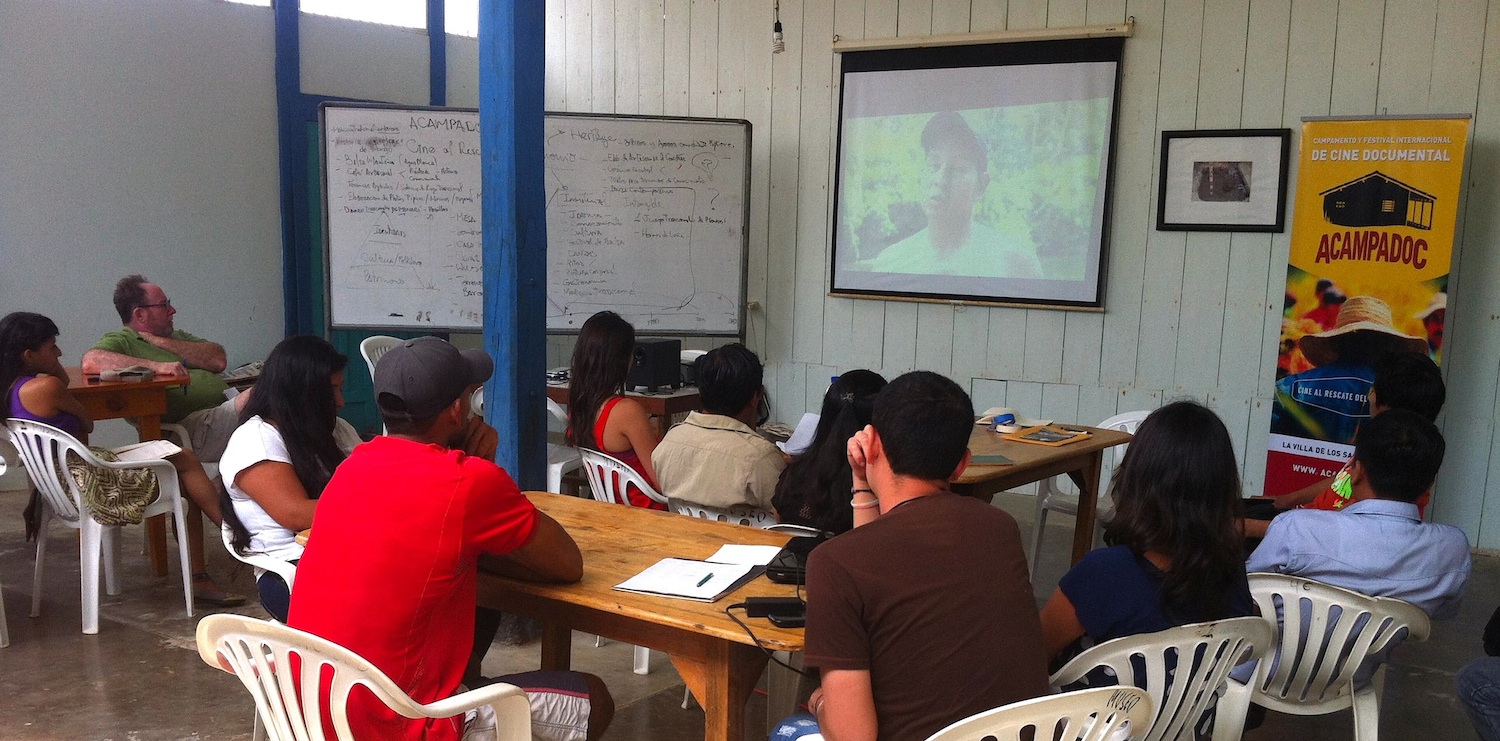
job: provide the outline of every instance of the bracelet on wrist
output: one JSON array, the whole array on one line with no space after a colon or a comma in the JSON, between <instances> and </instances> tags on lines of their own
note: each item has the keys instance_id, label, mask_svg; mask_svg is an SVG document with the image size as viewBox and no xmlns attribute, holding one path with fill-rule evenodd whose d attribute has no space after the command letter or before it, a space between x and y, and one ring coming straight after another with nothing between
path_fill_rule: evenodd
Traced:
<instances>
[{"instance_id":1,"label":"bracelet on wrist","mask_svg":"<svg viewBox=\"0 0 1500 741\"><path fill-rule=\"evenodd\" d=\"M879 503L878 499L872 499L874 500L862 501L851 500L850 503L851 507L856 510L866 510L878 507Z\"/></svg>"},{"instance_id":2,"label":"bracelet on wrist","mask_svg":"<svg viewBox=\"0 0 1500 741\"><path fill-rule=\"evenodd\" d=\"M850 494L868 493L874 496L874 491L869 488L853 488Z\"/></svg>"}]
</instances>

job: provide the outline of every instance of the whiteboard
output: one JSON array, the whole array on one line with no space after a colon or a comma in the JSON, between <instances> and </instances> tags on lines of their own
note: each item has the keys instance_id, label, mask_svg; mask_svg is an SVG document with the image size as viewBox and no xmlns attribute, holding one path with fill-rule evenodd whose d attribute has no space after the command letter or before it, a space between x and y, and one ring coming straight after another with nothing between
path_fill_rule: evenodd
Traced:
<instances>
[{"instance_id":1,"label":"whiteboard","mask_svg":"<svg viewBox=\"0 0 1500 741\"><path fill-rule=\"evenodd\" d=\"M575 332L592 313L607 309L620 313L644 334L738 335L744 322L750 123L738 120L547 114L545 124L545 188L548 242L546 329L553 332ZM475 330L482 326L481 172L478 113L471 110L372 107L324 104L321 112L328 319L331 327Z\"/></svg>"},{"instance_id":2,"label":"whiteboard","mask_svg":"<svg viewBox=\"0 0 1500 741\"><path fill-rule=\"evenodd\" d=\"M327 291L330 326L337 327L476 329L482 325L481 189L478 116L477 111L380 108L325 105L321 107Z\"/></svg>"},{"instance_id":3,"label":"whiteboard","mask_svg":"<svg viewBox=\"0 0 1500 741\"><path fill-rule=\"evenodd\" d=\"M588 317L600 310L615 310L644 334L740 334L743 319L747 244L750 123L742 120L548 114L545 125L548 255L547 330L555 332L577 331Z\"/></svg>"}]
</instances>

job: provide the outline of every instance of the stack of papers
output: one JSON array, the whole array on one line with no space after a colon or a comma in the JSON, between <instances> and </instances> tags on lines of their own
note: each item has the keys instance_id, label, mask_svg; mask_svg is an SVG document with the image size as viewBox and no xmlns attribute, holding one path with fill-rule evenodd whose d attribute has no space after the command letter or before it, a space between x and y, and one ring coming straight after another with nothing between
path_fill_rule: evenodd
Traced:
<instances>
[{"instance_id":1,"label":"stack of papers","mask_svg":"<svg viewBox=\"0 0 1500 741\"><path fill-rule=\"evenodd\" d=\"M782 550L782 546L726 544L706 560L708 562L730 564L744 564L758 566L766 566Z\"/></svg>"},{"instance_id":2,"label":"stack of papers","mask_svg":"<svg viewBox=\"0 0 1500 741\"><path fill-rule=\"evenodd\" d=\"M255 361L224 372L220 374L221 379L228 381L232 381L255 378L262 374L264 367L264 361Z\"/></svg>"},{"instance_id":3,"label":"stack of papers","mask_svg":"<svg viewBox=\"0 0 1500 741\"><path fill-rule=\"evenodd\" d=\"M817 427L820 420L820 414L805 412L787 441L775 443L782 452L793 456L802 455L810 446L814 439Z\"/></svg>"},{"instance_id":4,"label":"stack of papers","mask_svg":"<svg viewBox=\"0 0 1500 741\"><path fill-rule=\"evenodd\" d=\"M615 586L616 590L709 602L714 602L762 573L765 565L782 549L778 546L732 545L724 546L706 561L672 558L663 559L639 574Z\"/></svg>"}]
</instances>

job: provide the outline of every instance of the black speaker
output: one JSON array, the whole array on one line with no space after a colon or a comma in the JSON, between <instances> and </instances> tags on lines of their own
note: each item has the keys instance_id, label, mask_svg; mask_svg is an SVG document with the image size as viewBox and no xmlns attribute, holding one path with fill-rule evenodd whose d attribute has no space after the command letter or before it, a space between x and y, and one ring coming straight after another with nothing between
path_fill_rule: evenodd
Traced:
<instances>
[{"instance_id":1,"label":"black speaker","mask_svg":"<svg viewBox=\"0 0 1500 741\"><path fill-rule=\"evenodd\" d=\"M649 391L654 391L661 387L679 388L682 384L680 363L681 341L677 339L650 339L637 341L627 382L630 387L644 387Z\"/></svg>"}]
</instances>

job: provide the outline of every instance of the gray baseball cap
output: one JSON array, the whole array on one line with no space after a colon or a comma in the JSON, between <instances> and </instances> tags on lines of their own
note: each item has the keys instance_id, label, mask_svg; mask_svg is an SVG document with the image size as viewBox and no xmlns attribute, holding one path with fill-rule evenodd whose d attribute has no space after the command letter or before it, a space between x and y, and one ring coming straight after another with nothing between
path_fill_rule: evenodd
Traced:
<instances>
[{"instance_id":1,"label":"gray baseball cap","mask_svg":"<svg viewBox=\"0 0 1500 741\"><path fill-rule=\"evenodd\" d=\"M460 397L467 387L487 381L493 373L493 361L484 351L477 349L460 351L445 340L429 336L405 341L391 348L377 362L373 378L373 385L378 407L383 415L394 418L414 420L434 417Z\"/></svg>"}]
</instances>

